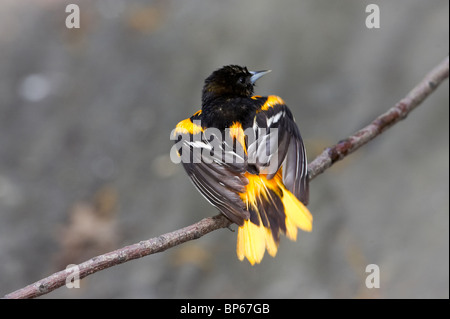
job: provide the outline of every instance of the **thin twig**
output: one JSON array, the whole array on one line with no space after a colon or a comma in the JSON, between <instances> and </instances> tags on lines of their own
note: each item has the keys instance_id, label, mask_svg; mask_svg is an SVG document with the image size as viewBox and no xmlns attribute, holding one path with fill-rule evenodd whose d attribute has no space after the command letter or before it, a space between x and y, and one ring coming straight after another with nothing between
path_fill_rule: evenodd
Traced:
<instances>
[{"instance_id":1,"label":"thin twig","mask_svg":"<svg viewBox=\"0 0 450 319\"><path fill-rule=\"evenodd\" d=\"M363 145L367 143L393 125L404 118L414 109L424 101L449 75L449 57L447 56L444 60L425 76L423 80L415 87L400 101L386 112L378 117L368 125L349 137L335 145L326 149L308 166L310 179L312 179L323 172L332 165L358 149Z\"/></svg>"},{"instance_id":2,"label":"thin twig","mask_svg":"<svg viewBox=\"0 0 450 319\"><path fill-rule=\"evenodd\" d=\"M424 79L399 102L385 113L376 118L373 122L346 139L333 146L326 149L313 161L308 166L310 181L323 172L337 161L342 159L362 146L408 115L411 111L424 101L449 75L449 59L447 55L447 58L426 75ZM163 251L191 240L197 239L212 231L230 226L231 222L220 214L213 217L206 218L196 223L181 229L110 252L93 258L78 265L79 279L107 268L124 263L128 261ZM64 285L68 276L74 269L70 268L56 273L23 288L6 295L5 298L34 298L48 293Z\"/></svg>"}]
</instances>

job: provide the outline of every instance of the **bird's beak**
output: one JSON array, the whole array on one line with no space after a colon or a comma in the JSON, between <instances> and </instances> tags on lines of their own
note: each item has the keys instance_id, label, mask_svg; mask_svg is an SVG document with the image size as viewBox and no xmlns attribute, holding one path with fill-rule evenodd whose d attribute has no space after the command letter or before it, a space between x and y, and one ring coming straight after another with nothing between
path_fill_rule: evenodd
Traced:
<instances>
[{"instance_id":1,"label":"bird's beak","mask_svg":"<svg viewBox=\"0 0 450 319\"><path fill-rule=\"evenodd\" d=\"M265 70L261 71L249 71L249 72L252 76L250 78L250 82L253 84L261 77L266 74L272 71L270 70Z\"/></svg>"}]
</instances>

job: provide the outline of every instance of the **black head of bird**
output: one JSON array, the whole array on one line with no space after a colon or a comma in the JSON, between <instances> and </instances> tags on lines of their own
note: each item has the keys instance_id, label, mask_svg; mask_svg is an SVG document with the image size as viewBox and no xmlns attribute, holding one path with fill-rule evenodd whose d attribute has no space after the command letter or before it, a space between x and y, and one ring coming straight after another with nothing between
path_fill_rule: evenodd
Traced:
<instances>
[{"instance_id":1,"label":"black head of bird","mask_svg":"<svg viewBox=\"0 0 450 319\"><path fill-rule=\"evenodd\" d=\"M206 78L202 93L202 104L204 105L217 98L251 97L253 95L255 82L262 76L270 72L270 70L258 71L250 71L245 67L234 65L227 65L215 71L207 78Z\"/></svg>"}]
</instances>

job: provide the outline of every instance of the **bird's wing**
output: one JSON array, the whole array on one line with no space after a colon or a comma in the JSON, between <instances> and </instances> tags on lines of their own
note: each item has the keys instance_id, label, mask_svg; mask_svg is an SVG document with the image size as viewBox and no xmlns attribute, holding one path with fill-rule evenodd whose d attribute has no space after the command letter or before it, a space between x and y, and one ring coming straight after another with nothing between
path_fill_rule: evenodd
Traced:
<instances>
[{"instance_id":1,"label":"bird's wing","mask_svg":"<svg viewBox=\"0 0 450 319\"><path fill-rule=\"evenodd\" d=\"M244 221L249 218L249 214L239 194L245 192L245 187L248 183L248 179L244 176L246 163L245 150L239 151L240 143L234 143L234 147L229 145L231 140L223 139L223 133L217 130L211 129L204 129L195 123L194 118L192 118L180 122L174 132L177 136L176 143L178 155L180 157L184 167L193 183L200 192L211 204L217 208L229 219L238 225L242 225ZM232 138L230 143L233 144Z\"/></svg>"},{"instance_id":2,"label":"bird's wing","mask_svg":"<svg viewBox=\"0 0 450 319\"><path fill-rule=\"evenodd\" d=\"M271 179L278 171L281 167L283 175L283 182L287 189L291 192L303 203L307 205L309 197L309 189L306 152L304 146L300 133L291 112L282 99L276 96L269 96L267 97L257 97L261 102L261 106L256 112L252 128L256 137L248 146L248 167L254 166L256 171L261 174L266 174L267 179Z\"/></svg>"}]
</instances>

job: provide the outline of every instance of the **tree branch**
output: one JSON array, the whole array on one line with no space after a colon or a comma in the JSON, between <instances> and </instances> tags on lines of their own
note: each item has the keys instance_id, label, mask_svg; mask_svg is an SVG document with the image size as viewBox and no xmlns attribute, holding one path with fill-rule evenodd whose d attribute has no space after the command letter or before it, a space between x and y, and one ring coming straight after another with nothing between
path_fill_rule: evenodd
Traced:
<instances>
[{"instance_id":1,"label":"tree branch","mask_svg":"<svg viewBox=\"0 0 450 319\"><path fill-rule=\"evenodd\" d=\"M326 149L308 166L309 172L310 180L323 172L332 165L358 149L362 146L367 143L390 127L406 117L409 113L424 101L449 75L449 57L447 56L443 61L427 74L421 82L415 87L400 101L386 112L378 117L368 125L349 137L335 145Z\"/></svg>"},{"instance_id":2,"label":"tree branch","mask_svg":"<svg viewBox=\"0 0 450 319\"><path fill-rule=\"evenodd\" d=\"M368 125L349 137L335 145L326 149L313 161L308 165L309 177L313 179L335 163L361 147L393 125L407 116L410 112L424 101L449 75L449 56L424 77L424 79L399 102ZM230 226L231 222L221 214L203 219L196 223L181 229L147 240L142 241L93 258L78 265L80 279L107 268L149 255L160 252L188 241L197 239L212 231ZM73 268L60 271L14 292L7 294L4 298L34 298L48 293L66 284L66 280L73 270Z\"/></svg>"}]
</instances>

